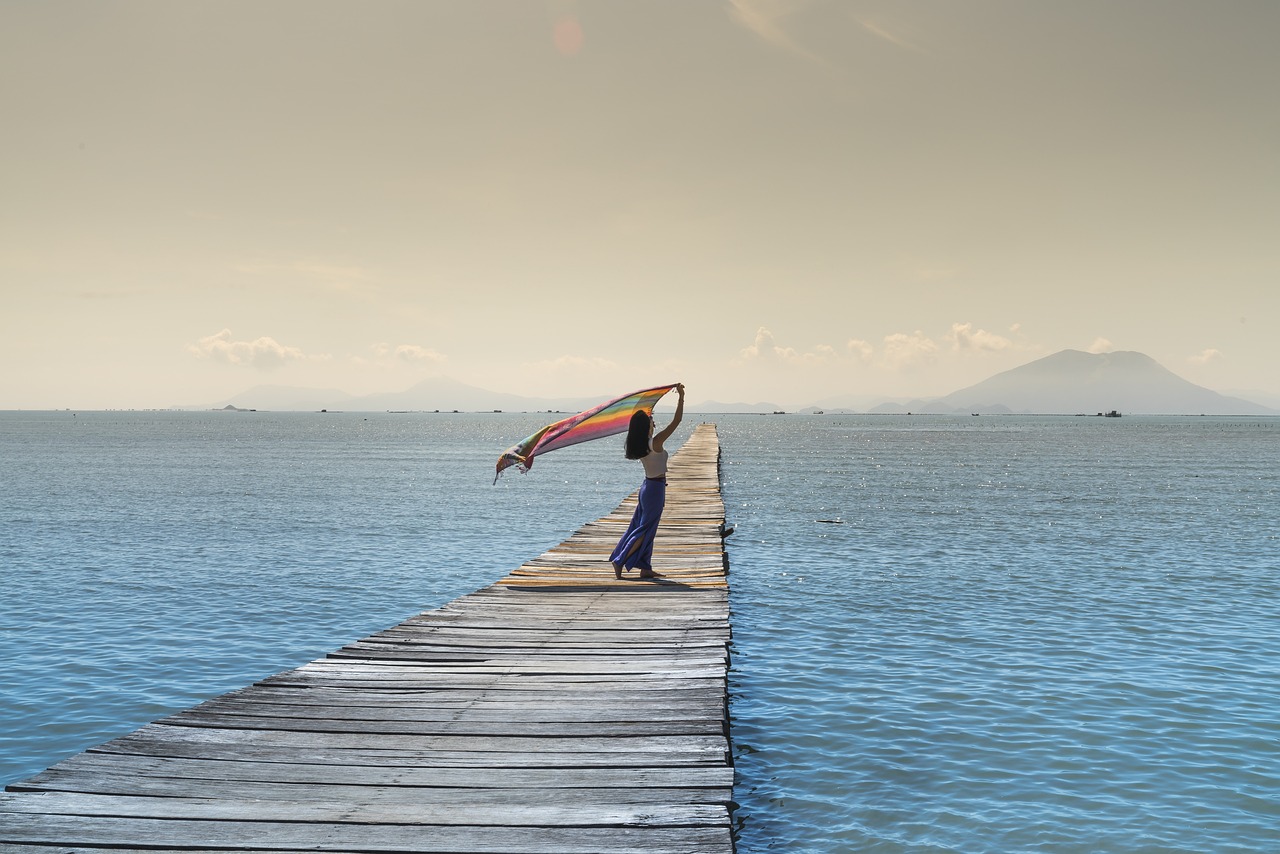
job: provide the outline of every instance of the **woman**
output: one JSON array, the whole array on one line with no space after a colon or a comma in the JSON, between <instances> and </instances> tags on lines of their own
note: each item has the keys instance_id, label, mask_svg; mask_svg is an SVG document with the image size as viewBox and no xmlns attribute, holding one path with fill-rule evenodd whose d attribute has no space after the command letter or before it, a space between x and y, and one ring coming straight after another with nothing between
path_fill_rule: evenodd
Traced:
<instances>
[{"instance_id":1,"label":"woman","mask_svg":"<svg viewBox=\"0 0 1280 854\"><path fill-rule=\"evenodd\" d=\"M682 420L685 391L683 384L677 384L678 403L672 420L663 430L655 434L653 421L650 413L642 409L636 411L631 419L625 445L626 459L639 459L644 467L645 479L640 487L637 506L629 526L610 557L616 578L621 579L624 569L640 568L640 578L655 578L651 562L654 540L665 502L667 462L670 454L664 449L664 442L671 436Z\"/></svg>"}]
</instances>

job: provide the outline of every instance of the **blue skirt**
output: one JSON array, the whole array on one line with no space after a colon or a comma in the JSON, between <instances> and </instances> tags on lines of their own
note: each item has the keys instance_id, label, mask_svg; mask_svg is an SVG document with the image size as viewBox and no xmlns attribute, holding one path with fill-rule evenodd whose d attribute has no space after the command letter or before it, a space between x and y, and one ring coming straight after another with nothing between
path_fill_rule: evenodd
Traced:
<instances>
[{"instance_id":1,"label":"blue skirt","mask_svg":"<svg viewBox=\"0 0 1280 854\"><path fill-rule=\"evenodd\" d=\"M611 555L611 562L626 569L652 570L651 564L654 540L665 503L666 481L646 478L639 490L638 503L628 528Z\"/></svg>"}]
</instances>

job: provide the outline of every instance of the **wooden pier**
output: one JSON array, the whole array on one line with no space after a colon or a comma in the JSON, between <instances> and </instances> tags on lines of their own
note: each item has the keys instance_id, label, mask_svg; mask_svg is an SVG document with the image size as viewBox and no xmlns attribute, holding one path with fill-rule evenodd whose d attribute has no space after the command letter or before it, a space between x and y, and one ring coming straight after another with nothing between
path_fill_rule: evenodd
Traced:
<instances>
[{"instance_id":1,"label":"wooden pier","mask_svg":"<svg viewBox=\"0 0 1280 854\"><path fill-rule=\"evenodd\" d=\"M657 581L615 580L607 557L630 519L636 496L494 584L303 666L195 706L57 764L0 794L0 851L150 850L154 851L507 852L522 854L733 852L729 813L733 784L726 701L729 626L718 442L714 425L701 425L671 460L667 504L654 552Z\"/></svg>"}]
</instances>

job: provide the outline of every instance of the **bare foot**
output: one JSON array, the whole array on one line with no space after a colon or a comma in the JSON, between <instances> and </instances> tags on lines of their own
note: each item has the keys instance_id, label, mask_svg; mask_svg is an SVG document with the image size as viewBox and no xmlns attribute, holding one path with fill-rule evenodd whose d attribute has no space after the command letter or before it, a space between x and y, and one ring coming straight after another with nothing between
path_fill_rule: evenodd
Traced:
<instances>
[{"instance_id":1,"label":"bare foot","mask_svg":"<svg viewBox=\"0 0 1280 854\"><path fill-rule=\"evenodd\" d=\"M620 564L614 563L613 566L615 578L618 580L622 580L622 573L623 569Z\"/></svg>"},{"instance_id":2,"label":"bare foot","mask_svg":"<svg viewBox=\"0 0 1280 854\"><path fill-rule=\"evenodd\" d=\"M639 578L643 579L649 579L662 577L661 575L650 569L646 570L641 570Z\"/></svg>"}]
</instances>

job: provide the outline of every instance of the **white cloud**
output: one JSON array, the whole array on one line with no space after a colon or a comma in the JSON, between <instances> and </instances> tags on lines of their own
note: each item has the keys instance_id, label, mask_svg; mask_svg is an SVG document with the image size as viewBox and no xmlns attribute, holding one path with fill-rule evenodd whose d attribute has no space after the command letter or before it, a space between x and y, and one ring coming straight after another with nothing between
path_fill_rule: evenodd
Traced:
<instances>
[{"instance_id":1,"label":"white cloud","mask_svg":"<svg viewBox=\"0 0 1280 854\"><path fill-rule=\"evenodd\" d=\"M206 358L222 362L265 370L276 369L290 362L308 358L299 348L283 345L272 338L263 336L252 341L234 341L230 329L225 329L216 334L201 339L187 349L199 358Z\"/></svg>"},{"instance_id":2,"label":"white cloud","mask_svg":"<svg viewBox=\"0 0 1280 854\"><path fill-rule=\"evenodd\" d=\"M1104 353L1112 351L1114 347L1113 343L1109 340L1102 337L1098 337L1094 341L1087 349L1088 352L1096 354Z\"/></svg>"},{"instance_id":3,"label":"white cloud","mask_svg":"<svg viewBox=\"0 0 1280 854\"><path fill-rule=\"evenodd\" d=\"M758 327L753 343L739 351L740 360L748 364L817 367L851 362L870 365L887 370L897 370L935 361L941 349L937 343L920 331L909 334L897 333L885 336L880 347L861 339L848 339L843 350L825 344L815 345L811 351L801 352L792 347L779 345L768 327ZM1000 338L983 332L974 333L968 329L971 338L976 337L991 347L992 339Z\"/></svg>"},{"instance_id":4,"label":"white cloud","mask_svg":"<svg viewBox=\"0 0 1280 854\"><path fill-rule=\"evenodd\" d=\"M916 374L923 369L938 365L947 372L963 371L975 358L992 354L1007 355L1031 349L1021 338L1016 324L1007 336L974 327L972 323L954 323L945 335L935 339L921 330L888 334L877 340L849 337L841 348L819 343L803 351L779 343L768 327L759 327L751 344L739 350L734 364L752 368L761 376L788 377L788 382L808 381L849 382L851 376L858 376L862 382L896 382L904 374Z\"/></svg>"},{"instance_id":5,"label":"white cloud","mask_svg":"<svg viewBox=\"0 0 1280 854\"><path fill-rule=\"evenodd\" d=\"M1214 348L1207 348L1199 353L1188 357L1187 361L1193 364L1200 365L1205 365L1219 360L1223 358L1222 352Z\"/></svg>"},{"instance_id":6,"label":"white cloud","mask_svg":"<svg viewBox=\"0 0 1280 854\"><path fill-rule=\"evenodd\" d=\"M379 343L370 346L376 360L382 361L393 360L420 365L438 365L447 361L447 357L435 350L412 344L391 345L387 343Z\"/></svg>"},{"instance_id":7,"label":"white cloud","mask_svg":"<svg viewBox=\"0 0 1280 854\"><path fill-rule=\"evenodd\" d=\"M948 338L954 350L961 351L985 351L996 352L1009 349L1015 346L1013 341L997 334L980 329L974 329L972 323L953 323Z\"/></svg>"},{"instance_id":8,"label":"white cloud","mask_svg":"<svg viewBox=\"0 0 1280 854\"><path fill-rule=\"evenodd\" d=\"M753 344L741 350L740 354L742 358L749 360L778 355L780 349L775 345L773 335L766 327L760 326L757 331Z\"/></svg>"},{"instance_id":9,"label":"white cloud","mask_svg":"<svg viewBox=\"0 0 1280 854\"><path fill-rule=\"evenodd\" d=\"M846 345L847 351L859 361L866 363L871 361L874 355L874 346L865 340L857 339L850 339Z\"/></svg>"},{"instance_id":10,"label":"white cloud","mask_svg":"<svg viewBox=\"0 0 1280 854\"><path fill-rule=\"evenodd\" d=\"M880 361L883 366L891 368L904 368L935 361L939 349L938 344L918 330L911 334L895 333L884 337L884 350Z\"/></svg>"},{"instance_id":11,"label":"white cloud","mask_svg":"<svg viewBox=\"0 0 1280 854\"><path fill-rule=\"evenodd\" d=\"M799 365L811 365L824 363L836 357L837 351L829 345L822 344L816 345L813 351L803 353L791 347L779 346L770 330L763 326L758 328L753 344L739 351L741 359L748 362Z\"/></svg>"}]
</instances>

